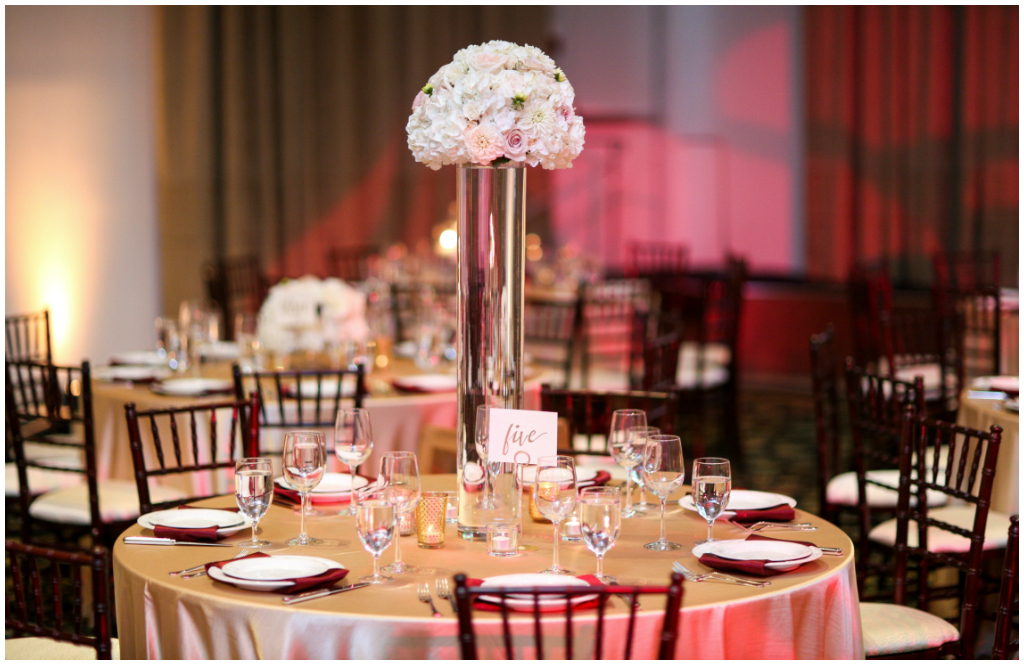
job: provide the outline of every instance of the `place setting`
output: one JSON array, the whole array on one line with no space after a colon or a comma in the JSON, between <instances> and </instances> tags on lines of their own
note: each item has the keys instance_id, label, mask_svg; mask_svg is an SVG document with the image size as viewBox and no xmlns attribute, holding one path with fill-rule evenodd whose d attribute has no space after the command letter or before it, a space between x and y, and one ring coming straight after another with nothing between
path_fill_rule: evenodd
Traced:
<instances>
[{"instance_id":1,"label":"place setting","mask_svg":"<svg viewBox=\"0 0 1024 665\"><path fill-rule=\"evenodd\" d=\"M202 377L183 377L163 380L150 384L150 390L155 393L167 396L196 396L229 395L234 393L234 385L231 380Z\"/></svg>"}]
</instances>

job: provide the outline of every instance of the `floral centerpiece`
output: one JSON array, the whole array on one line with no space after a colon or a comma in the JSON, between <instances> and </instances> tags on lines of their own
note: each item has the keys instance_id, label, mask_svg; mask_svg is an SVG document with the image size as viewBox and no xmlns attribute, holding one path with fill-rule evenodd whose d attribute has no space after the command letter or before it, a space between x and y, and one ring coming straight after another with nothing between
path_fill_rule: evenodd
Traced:
<instances>
[{"instance_id":1,"label":"floral centerpiece","mask_svg":"<svg viewBox=\"0 0 1024 665\"><path fill-rule=\"evenodd\" d=\"M417 160L435 170L447 164L494 166L541 166L547 169L568 168L583 148L585 131L582 118L575 114L573 88L564 74L546 54L532 46L521 46L505 41L492 41L460 50L452 62L438 70L416 96L407 126L409 148Z\"/></svg>"},{"instance_id":2,"label":"floral centerpiece","mask_svg":"<svg viewBox=\"0 0 1024 665\"><path fill-rule=\"evenodd\" d=\"M348 342L364 342L369 334L365 312L365 295L337 278L319 279L310 275L299 279L286 279L271 288L258 316L258 334L261 344L270 351L283 354L297 350L320 351Z\"/></svg>"}]
</instances>

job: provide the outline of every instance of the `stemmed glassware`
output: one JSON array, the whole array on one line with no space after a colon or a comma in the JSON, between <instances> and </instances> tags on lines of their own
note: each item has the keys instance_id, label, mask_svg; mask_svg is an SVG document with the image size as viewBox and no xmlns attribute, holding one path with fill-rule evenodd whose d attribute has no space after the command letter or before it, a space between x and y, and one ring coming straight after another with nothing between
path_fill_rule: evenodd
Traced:
<instances>
[{"instance_id":1,"label":"stemmed glassware","mask_svg":"<svg viewBox=\"0 0 1024 665\"><path fill-rule=\"evenodd\" d=\"M722 458L699 458L693 461L692 492L694 503L698 511L708 523L708 538L695 544L700 544L714 542L713 533L713 525L718 516L724 511L728 504L731 492L731 470L729 460Z\"/></svg>"},{"instance_id":2,"label":"stemmed glassware","mask_svg":"<svg viewBox=\"0 0 1024 665\"><path fill-rule=\"evenodd\" d=\"M560 523L572 513L576 506L578 493L575 466L573 457L560 455L558 456L543 456L539 458L534 487L534 498L537 508L542 515L553 522L554 532L553 562L551 567L540 572L545 573L573 575L573 572L565 569L559 565Z\"/></svg>"},{"instance_id":3,"label":"stemmed glassware","mask_svg":"<svg viewBox=\"0 0 1024 665\"><path fill-rule=\"evenodd\" d=\"M641 433L647 428L645 412L635 409L622 409L614 411L612 418L611 429L609 436L608 447L616 463L626 468L627 485L626 490L626 503L622 510L622 517L626 518L635 517L638 513L633 509L632 500L632 480L630 474L630 470L639 464L642 459L643 451L643 444L646 439Z\"/></svg>"},{"instance_id":4,"label":"stemmed glassware","mask_svg":"<svg viewBox=\"0 0 1024 665\"><path fill-rule=\"evenodd\" d=\"M379 568L379 560L382 553L394 539L399 538L395 507L390 501L385 499L378 493L370 498L361 499L356 505L356 515L357 531L364 548L373 556L373 574L361 577L358 581L374 584L383 584L394 579L381 574Z\"/></svg>"},{"instance_id":5,"label":"stemmed glassware","mask_svg":"<svg viewBox=\"0 0 1024 665\"><path fill-rule=\"evenodd\" d=\"M242 458L235 463L235 495L237 504L242 514L252 522L252 540L240 543L240 547L255 549L272 544L268 541L257 539L257 529L259 520L266 514L273 497L272 462L267 458Z\"/></svg>"},{"instance_id":6,"label":"stemmed glassware","mask_svg":"<svg viewBox=\"0 0 1024 665\"><path fill-rule=\"evenodd\" d=\"M485 473L485 490L481 508L487 510L493 510L496 506L492 491L492 472L488 457L489 433L489 406L481 403L476 409L475 445L478 456Z\"/></svg>"},{"instance_id":7,"label":"stemmed glassware","mask_svg":"<svg viewBox=\"0 0 1024 665\"><path fill-rule=\"evenodd\" d=\"M667 551L681 549L682 545L667 540L665 510L668 496L681 487L685 478L685 468L680 438L676 436L659 434L648 437L642 464L642 470L645 482L649 490L660 498L661 504L660 540L645 545L646 550Z\"/></svg>"},{"instance_id":8,"label":"stemmed glassware","mask_svg":"<svg viewBox=\"0 0 1024 665\"><path fill-rule=\"evenodd\" d=\"M616 487L589 487L582 490L580 496L581 529L586 546L597 556L596 576L602 583L615 584L618 580L603 573L603 558L606 553L615 543L620 532L621 518L620 490Z\"/></svg>"},{"instance_id":9,"label":"stemmed glassware","mask_svg":"<svg viewBox=\"0 0 1024 665\"><path fill-rule=\"evenodd\" d=\"M335 453L339 460L346 464L350 468L351 482L351 495L349 507L338 512L339 515L356 515L356 493L355 480L357 467L368 459L373 449L373 440L369 414L365 409L354 408L352 409L339 409L334 432Z\"/></svg>"},{"instance_id":10,"label":"stemmed glassware","mask_svg":"<svg viewBox=\"0 0 1024 665\"><path fill-rule=\"evenodd\" d=\"M293 431L286 434L284 443L283 458L284 475L290 486L298 490L301 497L300 522L300 533L298 537L287 542L288 545L323 545L323 540L309 537L305 528L306 509L310 491L320 483L326 468L326 449L324 433L316 431Z\"/></svg>"},{"instance_id":11,"label":"stemmed glassware","mask_svg":"<svg viewBox=\"0 0 1024 665\"><path fill-rule=\"evenodd\" d=\"M379 481L382 496L394 506L396 520L400 520L401 514L413 511L420 497L420 482L417 459L414 453L403 451L390 451L383 454L380 465ZM400 532L395 538L395 561L382 570L389 573L416 573L420 570L401 561L400 545L401 539Z\"/></svg>"},{"instance_id":12,"label":"stemmed glassware","mask_svg":"<svg viewBox=\"0 0 1024 665\"><path fill-rule=\"evenodd\" d=\"M629 473L632 479L638 486L640 490L640 500L632 505L633 511L641 513L646 513L654 508L654 504L646 501L646 485L643 480L641 465L639 463L630 469ZM647 437L661 433L660 428L651 426L644 428L638 428L637 437L646 440ZM642 452L645 445L641 446L640 456L642 462Z\"/></svg>"}]
</instances>

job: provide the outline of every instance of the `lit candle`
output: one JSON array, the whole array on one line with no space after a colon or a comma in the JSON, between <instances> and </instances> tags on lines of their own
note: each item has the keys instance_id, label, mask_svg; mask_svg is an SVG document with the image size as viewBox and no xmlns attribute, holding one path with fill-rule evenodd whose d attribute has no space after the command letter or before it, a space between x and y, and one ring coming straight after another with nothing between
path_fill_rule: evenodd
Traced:
<instances>
[{"instance_id":1,"label":"lit candle","mask_svg":"<svg viewBox=\"0 0 1024 665\"><path fill-rule=\"evenodd\" d=\"M511 549L511 538L504 536L494 536L492 539L492 546L495 551L506 552Z\"/></svg>"}]
</instances>

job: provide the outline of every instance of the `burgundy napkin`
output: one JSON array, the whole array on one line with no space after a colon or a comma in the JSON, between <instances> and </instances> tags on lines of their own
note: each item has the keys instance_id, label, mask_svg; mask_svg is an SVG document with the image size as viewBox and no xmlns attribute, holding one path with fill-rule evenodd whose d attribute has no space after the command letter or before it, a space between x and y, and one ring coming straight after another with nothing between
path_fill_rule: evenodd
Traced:
<instances>
[{"instance_id":1,"label":"burgundy napkin","mask_svg":"<svg viewBox=\"0 0 1024 665\"><path fill-rule=\"evenodd\" d=\"M780 505L754 510L734 510L735 515L729 521L739 522L776 521L778 522L791 521L795 518L795 511L793 507L787 504L780 504Z\"/></svg>"},{"instance_id":2,"label":"burgundy napkin","mask_svg":"<svg viewBox=\"0 0 1024 665\"><path fill-rule=\"evenodd\" d=\"M763 560L756 560L742 561L727 559L709 553L701 556L699 561L706 566L719 570L740 572L758 576L771 576L780 574L787 571L778 570L766 567L769 561ZM809 546L816 546L812 543L804 541L788 541L752 534L744 540L753 541L766 541L791 542Z\"/></svg>"},{"instance_id":3,"label":"burgundy napkin","mask_svg":"<svg viewBox=\"0 0 1024 665\"><path fill-rule=\"evenodd\" d=\"M299 507L301 504L301 495L297 490L286 488L279 484L275 483L274 492L273 503L286 507ZM342 498L328 502L324 501L317 501L318 504L326 503L335 504L349 503L351 498L351 492L344 489ZM357 494L361 491L365 490L368 486L364 486L357 489ZM373 479L366 479L373 483ZM357 475L357 477L364 477Z\"/></svg>"},{"instance_id":4,"label":"burgundy napkin","mask_svg":"<svg viewBox=\"0 0 1024 665\"><path fill-rule=\"evenodd\" d=\"M474 601L474 609L493 611L500 611L501 607L500 603L490 602L477 597ZM590 609L597 607L601 600L600 595L590 600L572 605L573 610ZM600 587L605 585L593 575L581 575L576 578L586 582L591 586ZM541 606L538 611L542 613L561 612L566 611L564 606L557 606L547 607ZM469 578L466 586L479 586L483 583L483 579ZM518 608L508 605L508 610L533 613L533 606L526 608ZM541 599L553 597L550 596L542 596ZM524 588L530 586L524 584Z\"/></svg>"},{"instance_id":5,"label":"burgundy napkin","mask_svg":"<svg viewBox=\"0 0 1024 665\"><path fill-rule=\"evenodd\" d=\"M292 593L328 587L347 576L349 571L344 568L329 570L319 575L291 579L293 585L286 588L270 590L272 591ZM271 556L261 552L237 559L232 559L206 564L205 568L207 572L213 567L221 568L226 564L231 562L254 558L259 558Z\"/></svg>"},{"instance_id":6,"label":"burgundy napkin","mask_svg":"<svg viewBox=\"0 0 1024 665\"><path fill-rule=\"evenodd\" d=\"M214 526L202 528L184 528L161 526L154 526L154 533L157 537L168 538L184 542L214 542L226 536L218 534L218 527ZM178 510L189 509L197 509L201 507L183 504L177 507Z\"/></svg>"}]
</instances>

